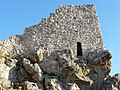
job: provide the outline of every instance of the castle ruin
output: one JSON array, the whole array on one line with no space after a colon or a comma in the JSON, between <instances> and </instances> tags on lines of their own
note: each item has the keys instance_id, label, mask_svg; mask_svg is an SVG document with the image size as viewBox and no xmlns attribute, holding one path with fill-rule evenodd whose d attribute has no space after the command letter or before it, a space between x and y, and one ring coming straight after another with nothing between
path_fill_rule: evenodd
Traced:
<instances>
[{"instance_id":1,"label":"castle ruin","mask_svg":"<svg viewBox=\"0 0 120 90\"><path fill-rule=\"evenodd\" d=\"M80 56L84 55L90 51L91 50L99 49L103 49L103 44L102 37L100 29L100 27L96 11L95 5L91 4L92 5L68 6L61 6L57 9L55 13L51 13L49 18L43 18L41 22L37 25L35 25L25 29L25 33L23 35L17 36L18 40L17 46L21 48L20 49L21 51L24 46L24 50L22 51L31 51L36 50L39 48L43 49L47 49L48 53L50 53L55 50L63 49L67 48L71 48L72 51L75 56ZM15 37L11 37L11 39L13 38Z\"/></svg>"}]
</instances>

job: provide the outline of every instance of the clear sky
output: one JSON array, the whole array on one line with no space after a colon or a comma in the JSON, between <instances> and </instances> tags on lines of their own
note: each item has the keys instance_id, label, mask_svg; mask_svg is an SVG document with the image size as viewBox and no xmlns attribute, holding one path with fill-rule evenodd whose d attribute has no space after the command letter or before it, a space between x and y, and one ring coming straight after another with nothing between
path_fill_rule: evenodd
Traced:
<instances>
[{"instance_id":1,"label":"clear sky","mask_svg":"<svg viewBox=\"0 0 120 90\"><path fill-rule=\"evenodd\" d=\"M113 58L111 59L112 63L112 71L111 73L112 75L119 72L120 73L120 51L120 0L0 0L0 40L7 39L8 39L9 36L19 34L23 34L24 30L24 28L40 23L41 19L41 18L45 18L49 17L50 13L54 13L58 6L63 5L72 5L91 4L95 4L97 9L97 13L99 18L100 23L103 37L104 45L105 48L109 50L112 54Z\"/></svg>"}]
</instances>

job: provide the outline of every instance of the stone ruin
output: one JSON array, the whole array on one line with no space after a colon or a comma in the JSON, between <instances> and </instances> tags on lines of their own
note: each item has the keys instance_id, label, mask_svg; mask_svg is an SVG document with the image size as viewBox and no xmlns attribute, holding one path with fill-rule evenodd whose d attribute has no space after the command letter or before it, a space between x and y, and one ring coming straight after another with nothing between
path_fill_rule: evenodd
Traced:
<instances>
[{"instance_id":1,"label":"stone ruin","mask_svg":"<svg viewBox=\"0 0 120 90\"><path fill-rule=\"evenodd\" d=\"M94 5L82 5L80 6L61 6L57 9L55 13L51 13L49 18L43 18L41 22L37 25L35 25L31 27L25 29L25 33L22 35L21 35L9 38L11 39L18 38L17 44L15 41L16 46L19 46L20 50L27 51L31 51L35 50L35 51L40 48L43 49L47 49L48 51L48 53L50 53L55 50L67 48L71 48L74 53L75 57L77 54L77 45L81 44L82 50L83 55L87 53L91 50L99 49L103 49L103 44L102 37L99 24L97 15L96 14L96 10ZM13 43L14 45L14 42L10 42Z\"/></svg>"},{"instance_id":2,"label":"stone ruin","mask_svg":"<svg viewBox=\"0 0 120 90\"><path fill-rule=\"evenodd\" d=\"M112 77L109 74L111 70L111 60L112 56L110 52L104 48L98 18L96 11L95 5L91 4L87 4L89 5L71 6L72 5L66 6L59 6L55 13L51 13L49 18L43 18L39 24L26 28L24 34L20 35L13 36L6 40L0 41L0 90L57 90L120 90L120 74L117 74Z\"/></svg>"}]
</instances>

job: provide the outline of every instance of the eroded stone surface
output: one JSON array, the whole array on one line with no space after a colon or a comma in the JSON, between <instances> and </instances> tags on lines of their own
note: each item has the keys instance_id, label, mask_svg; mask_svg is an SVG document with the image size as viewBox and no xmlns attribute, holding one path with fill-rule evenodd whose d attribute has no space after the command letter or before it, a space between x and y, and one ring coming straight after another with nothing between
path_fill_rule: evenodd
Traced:
<instances>
[{"instance_id":1,"label":"eroded stone surface","mask_svg":"<svg viewBox=\"0 0 120 90\"><path fill-rule=\"evenodd\" d=\"M96 13L95 5L82 5L80 6L61 6L57 9L55 13L51 13L49 18L45 18L39 24L25 29L25 33L22 35L11 36L9 40L0 41L0 89L6 90L13 89L20 89L22 86L22 90L120 90L120 74L117 74L112 77L109 75L111 70L111 62L110 60L112 57L111 53L103 48L103 44L102 37L98 20ZM81 54L77 55L80 49L77 44L77 42L81 43Z\"/></svg>"}]
</instances>

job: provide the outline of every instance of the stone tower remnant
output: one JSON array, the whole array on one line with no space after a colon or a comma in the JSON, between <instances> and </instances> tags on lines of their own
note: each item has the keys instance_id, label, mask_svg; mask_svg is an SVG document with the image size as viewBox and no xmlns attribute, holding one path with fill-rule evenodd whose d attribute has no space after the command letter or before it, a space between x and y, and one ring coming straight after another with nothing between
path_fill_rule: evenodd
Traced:
<instances>
[{"instance_id":1,"label":"stone tower remnant","mask_svg":"<svg viewBox=\"0 0 120 90\"><path fill-rule=\"evenodd\" d=\"M95 5L91 4L75 6L68 5L66 6L61 6L57 9L55 13L50 13L50 17L42 19L42 20L39 24L26 28L24 34L10 37L8 40L0 41L0 90L6 90L10 89L15 90L120 90L120 74L115 74L112 78L109 74L111 70L111 62L110 60L112 57L111 53L103 47L102 35L101 34L100 27L96 11Z\"/></svg>"},{"instance_id":2,"label":"stone tower remnant","mask_svg":"<svg viewBox=\"0 0 120 90\"><path fill-rule=\"evenodd\" d=\"M48 53L50 53L55 50L67 48L71 48L73 51L73 53L76 57L78 53L78 51L80 55L85 55L87 53L91 50L99 49L103 49L103 44L102 37L100 29L100 27L96 11L95 5L91 4L91 5L72 6L61 6L57 9L55 13L51 13L49 18L43 18L41 22L41 23L38 24L25 29L25 33L23 35L17 36L19 40L17 46L20 46L21 50L23 49L23 51L27 51L31 50L31 51L35 50L39 48L48 50ZM80 51L78 50L82 50ZM80 53L81 52L81 54Z\"/></svg>"}]
</instances>

